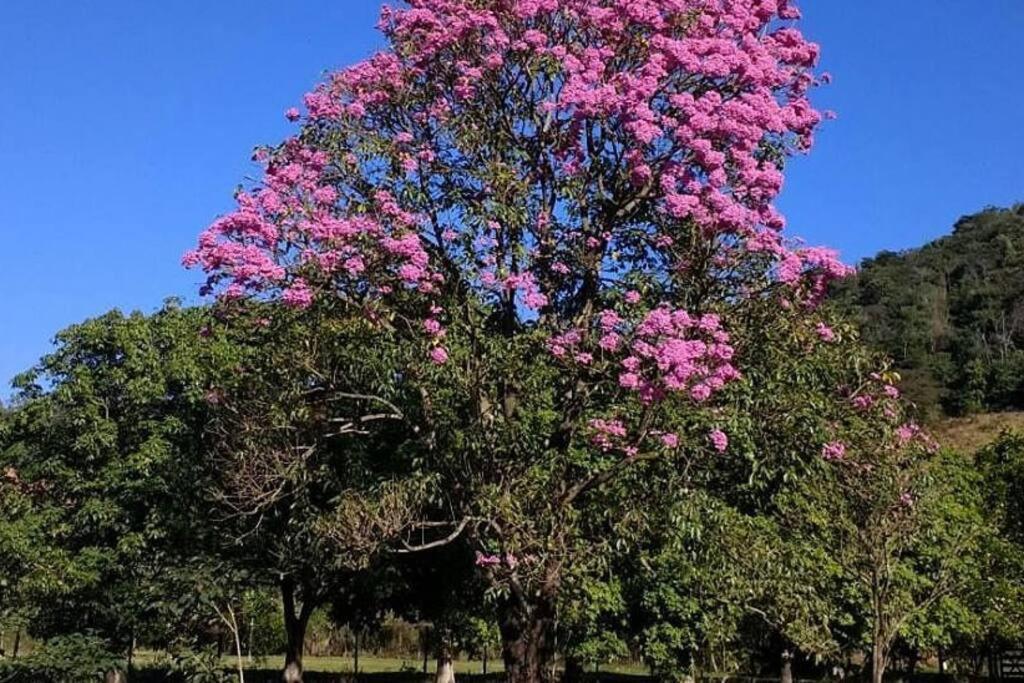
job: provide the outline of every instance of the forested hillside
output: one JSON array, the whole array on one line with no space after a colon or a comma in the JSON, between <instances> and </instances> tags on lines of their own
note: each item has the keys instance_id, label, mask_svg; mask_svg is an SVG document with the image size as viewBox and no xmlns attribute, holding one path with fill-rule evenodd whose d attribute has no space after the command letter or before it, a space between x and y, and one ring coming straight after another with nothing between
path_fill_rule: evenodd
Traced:
<instances>
[{"instance_id":1,"label":"forested hillside","mask_svg":"<svg viewBox=\"0 0 1024 683\"><path fill-rule=\"evenodd\" d=\"M884 251L862 263L859 274L836 287L835 299L858 318L866 340L890 354L904 375L906 391L927 416L1024 409L1024 203L1009 209L988 209L957 221L952 234L919 248L899 253Z\"/></svg>"}]
</instances>

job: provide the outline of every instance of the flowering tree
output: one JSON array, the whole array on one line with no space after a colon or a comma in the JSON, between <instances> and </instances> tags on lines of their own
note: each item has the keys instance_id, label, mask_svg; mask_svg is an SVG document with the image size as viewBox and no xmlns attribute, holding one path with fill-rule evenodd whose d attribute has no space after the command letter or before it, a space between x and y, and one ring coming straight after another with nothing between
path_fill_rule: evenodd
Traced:
<instances>
[{"instance_id":1,"label":"flowering tree","mask_svg":"<svg viewBox=\"0 0 1024 683\"><path fill-rule=\"evenodd\" d=\"M812 322L798 310L780 311L767 300L759 306L748 306L737 353L744 360L743 377L716 401L717 418L728 434L728 457L705 458L690 464L688 478L675 477L677 491L662 495L672 484L669 480L644 495L647 508L621 573L629 578L637 645L652 668L666 677L695 669L719 671L742 665L744 655L765 656L767 646L775 650L769 665L779 663L785 679L798 655L820 658L836 654L838 647L833 631L843 615L841 596L848 583L834 563L832 548L815 535L794 532L806 519L794 513L790 499L805 488L812 491L830 476L835 463L821 458L822 445L838 441L837 427L860 413L852 409L849 387L857 385L863 368L875 364L849 325L824 317ZM810 518L821 517L817 511L802 509Z\"/></svg>"},{"instance_id":2,"label":"flowering tree","mask_svg":"<svg viewBox=\"0 0 1024 683\"><path fill-rule=\"evenodd\" d=\"M787 501L787 524L797 537L813 538L812 543L832 549L829 558L845 580L849 597L866 631L855 645L869 649L872 681L881 683L892 660L893 647L902 639L915 647L948 644L950 624L968 621L969 590L981 571L981 545L986 535L978 473L965 456L952 452L940 452L934 439L907 417L908 407L901 399L895 372L871 372L845 389L851 408L833 422L835 438L822 447L821 456L829 465L827 476L806 482Z\"/></svg>"},{"instance_id":3,"label":"flowering tree","mask_svg":"<svg viewBox=\"0 0 1024 683\"><path fill-rule=\"evenodd\" d=\"M465 535L479 549L478 563L500 603L506 663L512 680L538 680L549 670L556 599L570 566L593 557L587 539L610 528L581 518L585 505L609 515L620 505L593 505L625 476L655 463L684 463L731 448L715 405L744 374L741 338L751 305L798 312L784 320L805 323L830 280L847 272L830 250L792 247L782 236L784 220L774 206L786 157L809 148L822 115L808 102L818 50L791 25L800 15L788 0L412 0L406 9L385 9L380 24L389 48L327 79L305 98L305 111L285 112L302 126L293 138L256 154L267 170L260 184L237 193L238 208L209 226L185 261L208 272L207 290L224 298L271 298L301 309L328 297L339 315L372 320L383 336L407 349L407 367L394 378L417 389L421 405L405 414L417 424L428 468L446 483L431 530L445 530L426 547Z\"/></svg>"}]
</instances>

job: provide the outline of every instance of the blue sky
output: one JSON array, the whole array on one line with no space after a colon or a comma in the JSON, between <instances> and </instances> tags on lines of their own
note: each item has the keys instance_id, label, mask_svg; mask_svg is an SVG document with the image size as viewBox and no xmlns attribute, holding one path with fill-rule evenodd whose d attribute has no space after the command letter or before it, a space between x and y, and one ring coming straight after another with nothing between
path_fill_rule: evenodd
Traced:
<instances>
[{"instance_id":1,"label":"blue sky","mask_svg":"<svg viewBox=\"0 0 1024 683\"><path fill-rule=\"evenodd\" d=\"M177 0L173 2L4 0L0 18L0 265L5 294L0 300L0 384L35 362L59 328L111 308L154 310L167 295L192 296L200 277L179 268L179 257L210 219L230 208L232 190L254 167L247 161L254 145L278 140L290 130L282 115L328 69L356 61L381 43L374 29L379 0ZM781 204L794 234L837 247L850 262L879 250L911 247L947 232L956 218L986 206L1024 202L1024 2L1014 0L804 0L804 32L823 45L823 65L836 80L817 94L817 103L840 114L822 132L813 153L792 163Z\"/></svg>"}]
</instances>

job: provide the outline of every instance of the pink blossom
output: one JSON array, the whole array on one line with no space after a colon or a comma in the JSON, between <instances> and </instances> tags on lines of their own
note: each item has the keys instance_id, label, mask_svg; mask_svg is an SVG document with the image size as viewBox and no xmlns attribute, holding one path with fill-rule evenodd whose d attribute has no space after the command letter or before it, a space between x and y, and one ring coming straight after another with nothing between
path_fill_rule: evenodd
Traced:
<instances>
[{"instance_id":1,"label":"pink blossom","mask_svg":"<svg viewBox=\"0 0 1024 683\"><path fill-rule=\"evenodd\" d=\"M841 442L836 441L827 443L822 447L821 456L827 461L835 461L844 459L846 452L846 446Z\"/></svg>"},{"instance_id":2,"label":"pink blossom","mask_svg":"<svg viewBox=\"0 0 1024 683\"><path fill-rule=\"evenodd\" d=\"M620 386L640 390L644 402L652 402L669 393L684 392L697 402L706 401L718 390L739 377L739 373L731 363L734 353L727 333L720 329L721 322L719 316L707 314L695 319L684 310L672 310L663 306L650 311L632 332L631 355L621 361L625 373L620 374ZM610 327L612 323L619 324L619 318L604 313L600 319L602 327Z\"/></svg>"},{"instance_id":3,"label":"pink blossom","mask_svg":"<svg viewBox=\"0 0 1024 683\"><path fill-rule=\"evenodd\" d=\"M719 452L724 452L728 449L729 441L728 437L724 432L719 429L715 429L709 433L709 439L714 449Z\"/></svg>"},{"instance_id":4,"label":"pink blossom","mask_svg":"<svg viewBox=\"0 0 1024 683\"><path fill-rule=\"evenodd\" d=\"M282 299L285 304L291 307L301 309L307 308L313 303L313 292L304 280L298 279L282 292Z\"/></svg>"},{"instance_id":5,"label":"pink blossom","mask_svg":"<svg viewBox=\"0 0 1024 683\"><path fill-rule=\"evenodd\" d=\"M610 352L618 351L622 344L622 340L621 336L613 332L603 334L599 341L599 346L602 350Z\"/></svg>"},{"instance_id":6,"label":"pink blossom","mask_svg":"<svg viewBox=\"0 0 1024 683\"><path fill-rule=\"evenodd\" d=\"M907 423L899 426L896 430L896 434L897 440L900 445L904 445L912 440L921 433L920 426L914 423Z\"/></svg>"},{"instance_id":7,"label":"pink blossom","mask_svg":"<svg viewBox=\"0 0 1024 683\"><path fill-rule=\"evenodd\" d=\"M623 423L619 420L614 420L594 419L590 421L590 426L595 430L610 436L621 437L625 437L626 433L626 429Z\"/></svg>"},{"instance_id":8,"label":"pink blossom","mask_svg":"<svg viewBox=\"0 0 1024 683\"><path fill-rule=\"evenodd\" d=\"M285 116L288 120L293 122L298 120L300 117L300 113L298 109L294 107L288 108L285 113Z\"/></svg>"},{"instance_id":9,"label":"pink blossom","mask_svg":"<svg viewBox=\"0 0 1024 683\"><path fill-rule=\"evenodd\" d=\"M440 346L436 346L431 349L429 356L432 362L437 365L443 365L448 361L449 355L446 349Z\"/></svg>"},{"instance_id":10,"label":"pink blossom","mask_svg":"<svg viewBox=\"0 0 1024 683\"><path fill-rule=\"evenodd\" d=\"M590 421L590 426L594 431L593 443L603 450L611 450L617 443L623 441L628 433L624 423L616 419L608 420L597 418Z\"/></svg>"},{"instance_id":11,"label":"pink blossom","mask_svg":"<svg viewBox=\"0 0 1024 683\"><path fill-rule=\"evenodd\" d=\"M502 561L500 556L495 554L485 554L477 551L475 557L475 565L479 567L488 567L500 565Z\"/></svg>"},{"instance_id":12,"label":"pink blossom","mask_svg":"<svg viewBox=\"0 0 1024 683\"><path fill-rule=\"evenodd\" d=\"M560 261L557 261L552 264L551 269L555 272L562 275L569 274L571 270L568 265Z\"/></svg>"},{"instance_id":13,"label":"pink blossom","mask_svg":"<svg viewBox=\"0 0 1024 683\"><path fill-rule=\"evenodd\" d=\"M821 340L827 343L835 341L836 337L834 330L830 326L820 321L817 325L816 330Z\"/></svg>"},{"instance_id":14,"label":"pink blossom","mask_svg":"<svg viewBox=\"0 0 1024 683\"><path fill-rule=\"evenodd\" d=\"M629 372L624 372L619 375L619 383L623 388L635 390L641 386L641 377L635 373Z\"/></svg>"},{"instance_id":15,"label":"pink blossom","mask_svg":"<svg viewBox=\"0 0 1024 683\"><path fill-rule=\"evenodd\" d=\"M622 322L621 318L614 310L606 309L600 313L600 327L605 333L610 332Z\"/></svg>"},{"instance_id":16,"label":"pink blossom","mask_svg":"<svg viewBox=\"0 0 1024 683\"><path fill-rule=\"evenodd\" d=\"M854 397L852 401L853 406L859 410L868 410L874 403L874 398L871 396L866 394L862 394Z\"/></svg>"}]
</instances>

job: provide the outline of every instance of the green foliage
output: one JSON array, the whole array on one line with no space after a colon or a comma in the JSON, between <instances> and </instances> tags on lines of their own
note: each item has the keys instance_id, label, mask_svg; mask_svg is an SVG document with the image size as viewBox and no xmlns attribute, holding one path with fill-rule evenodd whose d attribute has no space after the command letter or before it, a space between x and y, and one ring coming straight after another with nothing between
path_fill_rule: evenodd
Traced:
<instances>
[{"instance_id":1,"label":"green foliage","mask_svg":"<svg viewBox=\"0 0 1024 683\"><path fill-rule=\"evenodd\" d=\"M565 657L581 664L598 664L613 661L629 655L627 605L622 578L614 575L602 577L584 575L576 581L570 581L569 586L560 597L562 607L559 613L565 648Z\"/></svg>"},{"instance_id":2,"label":"green foliage","mask_svg":"<svg viewBox=\"0 0 1024 683\"><path fill-rule=\"evenodd\" d=\"M32 529L46 529L46 540L32 546L32 553L45 553L52 559L33 573L35 580L23 584L22 599L46 608L36 610L29 621L33 634L44 638L75 633L98 633L114 651L124 651L134 639L167 640L176 626L166 611L177 592L168 584L168 570L183 561L186 550L201 543L201 526L195 524L209 477L200 439L207 412L206 392L209 369L226 360L231 351L213 342L203 343L200 335L206 313L170 303L154 316L113 312L66 329L56 336L56 349L15 381L19 391L5 434L1 465L17 475L30 503L8 511L11 528L30 540Z\"/></svg>"},{"instance_id":3,"label":"green foliage","mask_svg":"<svg viewBox=\"0 0 1024 683\"><path fill-rule=\"evenodd\" d=\"M919 248L900 253L883 252L863 263L859 275L838 285L833 297L856 316L863 331L865 341L892 357L907 379L908 394L927 413L945 412L955 414L1024 407L1024 294L1024 204L1006 210L990 209L958 221L952 234Z\"/></svg>"},{"instance_id":4,"label":"green foliage","mask_svg":"<svg viewBox=\"0 0 1024 683\"><path fill-rule=\"evenodd\" d=\"M990 645L1010 645L1024 641L1024 436L1018 432L1004 432L992 443L977 454L977 464L984 477L986 514L995 532L988 540L985 557L986 566L976 591L975 608L984 626L981 640Z\"/></svg>"},{"instance_id":5,"label":"green foliage","mask_svg":"<svg viewBox=\"0 0 1024 683\"><path fill-rule=\"evenodd\" d=\"M795 324L777 310L750 308L741 340L750 363L743 380L730 393L731 401L717 413L718 423L731 436L727 455L706 455L690 465L687 479L644 472L645 480L631 480L647 505L633 537L640 550L624 559L618 569L628 578L632 634L646 660L663 676L677 676L695 669L758 670L768 653L771 671L784 650L795 649L808 656L829 657L838 654L842 630L849 628L851 617L843 592L846 581L827 544L815 537L798 535L789 518L794 488L813 487L829 474L820 452L849 413L849 392L879 361L860 344L856 331L836 319L826 319L836 338L824 344L813 326Z\"/></svg>"},{"instance_id":6,"label":"green foliage","mask_svg":"<svg viewBox=\"0 0 1024 683\"><path fill-rule=\"evenodd\" d=\"M797 536L827 550L844 587L839 595L850 617L845 628L838 632L840 646L847 652L863 649L880 653L880 666L888 666L895 646L901 642L918 651L929 652L975 636L982 626L971 606L984 570L983 549L990 532L983 513L981 480L976 469L965 456L946 451L930 455L879 445L871 460L835 467L829 476L807 481L795 489L787 504L787 523Z\"/></svg>"},{"instance_id":7,"label":"green foliage","mask_svg":"<svg viewBox=\"0 0 1024 683\"><path fill-rule=\"evenodd\" d=\"M78 633L52 638L36 649L28 656L18 660L0 659L0 678L11 683L84 683L101 681L106 672L125 667L124 659L111 653L107 642L97 637Z\"/></svg>"}]
</instances>

